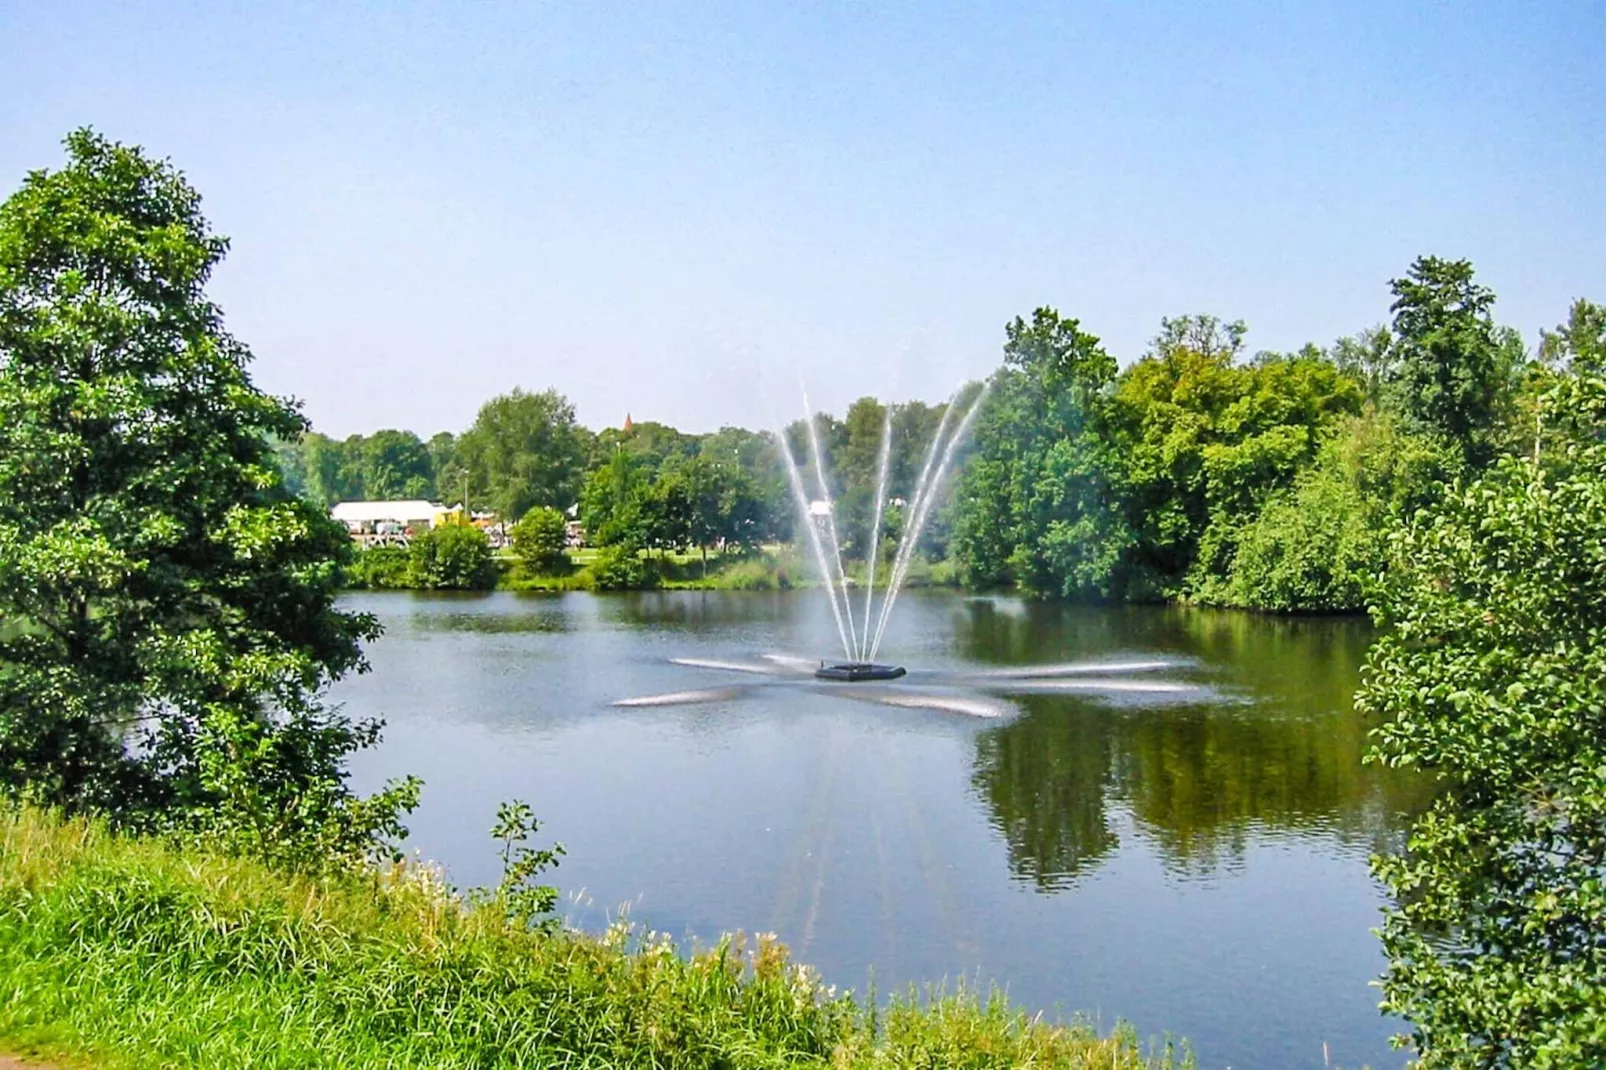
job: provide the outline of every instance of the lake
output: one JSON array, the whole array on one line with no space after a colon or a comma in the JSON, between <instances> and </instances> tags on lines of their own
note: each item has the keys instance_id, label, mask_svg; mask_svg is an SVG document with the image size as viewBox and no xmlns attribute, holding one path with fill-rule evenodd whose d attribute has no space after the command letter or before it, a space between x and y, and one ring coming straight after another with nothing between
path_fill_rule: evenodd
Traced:
<instances>
[{"instance_id":1,"label":"lake","mask_svg":"<svg viewBox=\"0 0 1606 1070\"><path fill-rule=\"evenodd\" d=\"M571 923L597 929L623 912L649 928L707 942L726 930L774 931L837 986L884 993L916 981L996 981L1025 1007L1189 1038L1203 1067L1323 1067L1325 1045L1333 1066L1400 1067L1372 982L1384 964L1374 935L1383 896L1366 869L1369 852L1396 845L1428 796L1421 781L1360 765L1367 728L1350 704L1371 630L1363 619L1283 619L1176 607L1086 608L916 590L902 595L880 657L917 670L965 670L1079 660L1163 658L1178 663L1161 678L1195 685L1183 694L1046 694L1011 699L1012 714L995 719L847 701L827 689L773 684L726 701L683 707L614 708L615 699L730 683L731 674L668 663L668 658L747 659L764 652L831 657L836 634L823 592L434 596L387 592L347 596L342 606L376 614L386 633L368 649L373 671L334 688L349 714L387 718L385 742L353 763L359 789L408 772L426 780L409 847L445 865L455 885L494 884L500 872L488 832L499 800L526 799L545 823L539 841L562 840L569 852L552 877Z\"/></svg>"}]
</instances>

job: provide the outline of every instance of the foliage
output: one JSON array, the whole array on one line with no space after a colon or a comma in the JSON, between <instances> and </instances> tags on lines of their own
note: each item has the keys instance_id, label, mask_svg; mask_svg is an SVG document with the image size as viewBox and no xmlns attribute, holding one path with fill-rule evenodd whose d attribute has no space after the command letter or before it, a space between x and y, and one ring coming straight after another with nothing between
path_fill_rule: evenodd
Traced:
<instances>
[{"instance_id":1,"label":"foliage","mask_svg":"<svg viewBox=\"0 0 1606 1070\"><path fill-rule=\"evenodd\" d=\"M274 443L279 466L289 490L327 507L342 501L432 498L436 493L437 464L433 452L411 432L387 429L366 436L354 434L341 442L311 431L295 440Z\"/></svg>"},{"instance_id":2,"label":"foliage","mask_svg":"<svg viewBox=\"0 0 1606 1070\"><path fill-rule=\"evenodd\" d=\"M414 589L435 590L488 590L496 585L497 569L489 543L483 530L466 523L446 523L412 536L408 549L409 557L408 585Z\"/></svg>"},{"instance_id":3,"label":"foliage","mask_svg":"<svg viewBox=\"0 0 1606 1070\"><path fill-rule=\"evenodd\" d=\"M566 565L567 523L565 515L560 511L548 506L536 506L529 510L512 529L511 534L514 549L526 570L537 573L553 571Z\"/></svg>"},{"instance_id":4,"label":"foliage","mask_svg":"<svg viewBox=\"0 0 1606 1070\"><path fill-rule=\"evenodd\" d=\"M339 571L352 551L342 528L284 488L269 442L294 442L306 427L295 408L254 388L245 370L250 352L227 332L203 289L228 244L209 230L196 193L171 166L85 130L69 135L65 168L34 172L0 208L0 617L14 624L0 641L0 789L74 809L103 809L128 824L220 832L231 845L300 862L359 855L398 829L397 815L417 794L409 782L362 801L344 787L344 758L375 739L376 725L349 723L319 701L326 684L364 666L358 642L378 632L372 619L333 608Z\"/></svg>"},{"instance_id":5,"label":"foliage","mask_svg":"<svg viewBox=\"0 0 1606 1070\"><path fill-rule=\"evenodd\" d=\"M641 463L635 456L625 450L616 450L606 463L595 469L587 476L581 499L580 515L585 528L588 545L605 547L627 543L635 548L646 544L651 533L652 519L647 500L650 483Z\"/></svg>"},{"instance_id":6,"label":"foliage","mask_svg":"<svg viewBox=\"0 0 1606 1070\"><path fill-rule=\"evenodd\" d=\"M566 509L575 502L580 491L588 445L588 433L577 424L573 404L553 389L533 394L517 389L484 403L470 429L457 440L455 459L469 474L474 487L483 488L485 501L502 517L520 517L536 504Z\"/></svg>"},{"instance_id":7,"label":"foliage","mask_svg":"<svg viewBox=\"0 0 1606 1070\"><path fill-rule=\"evenodd\" d=\"M501 906L510 921L550 933L558 931L558 919L550 914L557 904L558 892L555 886L536 884L536 877L555 866L565 850L561 843L549 848L531 848L527 843L541 827L528 803L516 800L499 804L496 822L490 834L501 843L500 853L503 875L492 899Z\"/></svg>"},{"instance_id":8,"label":"foliage","mask_svg":"<svg viewBox=\"0 0 1606 1070\"><path fill-rule=\"evenodd\" d=\"M598 590L632 590L656 587L658 583L658 573L652 563L642 558L638 549L633 544L617 543L603 548L588 568L593 587Z\"/></svg>"},{"instance_id":9,"label":"foliage","mask_svg":"<svg viewBox=\"0 0 1606 1070\"><path fill-rule=\"evenodd\" d=\"M1606 800L1606 380L1589 375L1563 378L1542 400L1548 450L1529 458L1506 457L1400 534L1376 614L1390 632L1373 647L1357 706L1385 720L1374 732L1374 760L1433 771L1449 790L1417 823L1405 855L1375 858L1375 869L1395 896L1382 933L1390 964L1384 980L1384 1008L1407 1017L1423 1067L1586 1066L1606 1059Z\"/></svg>"},{"instance_id":10,"label":"foliage","mask_svg":"<svg viewBox=\"0 0 1606 1070\"><path fill-rule=\"evenodd\" d=\"M1096 340L1050 309L1039 309L1029 327L1019 319L1008 328L1004 369L976 432L976 451L964 478L958 508L957 553L973 583L1012 583L1034 593L1093 599L1197 596L1230 572L1239 532L1275 491L1290 485L1337 420L1361 407L1361 387L1320 355L1263 355L1247 366L1233 362L1242 347L1243 325L1199 316L1165 319L1149 355L1119 374Z\"/></svg>"},{"instance_id":11,"label":"foliage","mask_svg":"<svg viewBox=\"0 0 1606 1070\"><path fill-rule=\"evenodd\" d=\"M1117 560L1124 549L1124 527L1113 509L1099 431L1117 366L1095 337L1082 331L1078 322L1041 307L1028 324L1019 317L1006 327L1005 364L974 432L975 450L959 492L955 537L957 553L973 582L992 584L1014 582L1032 592L1088 597L1109 597Z\"/></svg>"},{"instance_id":12,"label":"foliage","mask_svg":"<svg viewBox=\"0 0 1606 1070\"><path fill-rule=\"evenodd\" d=\"M1557 327L1554 332L1542 332L1541 359L1550 364L1563 365L1578 374L1606 375L1606 307L1580 298L1570 307L1568 322Z\"/></svg>"},{"instance_id":13,"label":"foliage","mask_svg":"<svg viewBox=\"0 0 1606 1070\"><path fill-rule=\"evenodd\" d=\"M1442 439L1410 432L1392 412L1373 411L1343 420L1323 445L1314 462L1300 473L1293 486L1275 492L1238 532L1236 549L1227 577L1202 581L1196 596L1203 602L1284 611L1361 611L1387 562L1386 533L1435 498L1433 491L1460 470L1459 453Z\"/></svg>"},{"instance_id":14,"label":"foliage","mask_svg":"<svg viewBox=\"0 0 1606 1070\"><path fill-rule=\"evenodd\" d=\"M1513 355L1503 348L1491 314L1495 294L1473 281L1473 268L1469 261L1426 256L1416 259L1405 277L1392 281L1394 326L1398 356L1395 371L1406 413L1460 445L1469 462L1478 467L1488 462L1493 452L1492 433L1509 396L1515 372Z\"/></svg>"},{"instance_id":15,"label":"foliage","mask_svg":"<svg viewBox=\"0 0 1606 1070\"><path fill-rule=\"evenodd\" d=\"M411 586L411 556L409 548L401 546L372 546L357 551L343 571L343 586L352 589L405 589Z\"/></svg>"},{"instance_id":16,"label":"foliage","mask_svg":"<svg viewBox=\"0 0 1606 1070\"><path fill-rule=\"evenodd\" d=\"M897 997L883 1009L834 993L772 938L729 937L687 956L662 937L617 925L601 936L533 931L492 902L475 905L450 894L428 866L404 866L366 877L291 878L256 864L154 842L109 836L102 826L13 811L0 814L0 1035L7 1047L94 1058L96 1066L243 1067L632 1067L879 1068L1155 1068L1190 1065L1167 1046L1147 1054L1128 1028L1102 1037L1083 1024L1056 1025L975 991Z\"/></svg>"}]
</instances>

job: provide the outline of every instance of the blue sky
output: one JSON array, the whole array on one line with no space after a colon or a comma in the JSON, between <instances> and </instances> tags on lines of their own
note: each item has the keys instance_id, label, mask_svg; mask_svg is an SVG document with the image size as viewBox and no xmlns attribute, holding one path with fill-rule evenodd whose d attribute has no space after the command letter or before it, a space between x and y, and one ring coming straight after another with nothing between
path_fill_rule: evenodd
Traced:
<instances>
[{"instance_id":1,"label":"blue sky","mask_svg":"<svg viewBox=\"0 0 1606 1070\"><path fill-rule=\"evenodd\" d=\"M213 287L233 330L253 347L260 384L302 398L317 428L338 435L387 427L462 430L485 398L515 386L561 389L591 426L618 422L627 411L695 430L768 422L767 397L792 416L797 379L807 378L817 406L839 410L860 393L933 399L997 364L1004 322L1043 303L1077 317L1123 361L1139 356L1162 316L1200 311L1248 321L1250 348L1286 349L1352 332L1387 317L1387 282L1421 253L1470 258L1500 297L1497 314L1532 339L1579 295L1606 301L1606 4L1585 3L636 4L0 4L0 189L61 160L60 137L82 123L172 158L202 191L212 223L235 244Z\"/></svg>"}]
</instances>

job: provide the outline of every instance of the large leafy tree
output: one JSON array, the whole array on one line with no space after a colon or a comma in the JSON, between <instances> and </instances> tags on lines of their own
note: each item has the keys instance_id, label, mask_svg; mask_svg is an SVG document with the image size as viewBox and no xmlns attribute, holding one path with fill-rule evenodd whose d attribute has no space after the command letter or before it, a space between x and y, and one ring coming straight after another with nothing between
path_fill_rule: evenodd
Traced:
<instances>
[{"instance_id":1,"label":"large leafy tree","mask_svg":"<svg viewBox=\"0 0 1606 1070\"><path fill-rule=\"evenodd\" d=\"M1512 350L1503 343L1492 317L1493 291L1475 282L1471 262L1426 256L1417 259L1404 277L1392 281L1396 357L1393 372L1404 410L1420 423L1459 444L1469 462L1480 467L1493 456L1495 427L1509 398L1515 372Z\"/></svg>"},{"instance_id":2,"label":"large leafy tree","mask_svg":"<svg viewBox=\"0 0 1606 1070\"><path fill-rule=\"evenodd\" d=\"M1562 378L1547 392L1540 409L1546 431L1531 456L1505 456L1482 478L1456 491L1402 535L1376 612L1390 631L1373 647L1357 706L1386 720L1375 730L1375 760L1435 772L1447 791L1416 824L1405 854L1377 859L1374 865L1396 898L1382 933L1390 964L1384 980L1384 1007L1409 1019L1422 1067L1574 1067L1606 1065L1606 681L1606 380L1587 374Z\"/></svg>"},{"instance_id":3,"label":"large leafy tree","mask_svg":"<svg viewBox=\"0 0 1606 1070\"><path fill-rule=\"evenodd\" d=\"M427 497L434 491L434 468L429 450L412 432L384 428L351 444L364 499L376 500L411 499Z\"/></svg>"},{"instance_id":4,"label":"large leafy tree","mask_svg":"<svg viewBox=\"0 0 1606 1070\"><path fill-rule=\"evenodd\" d=\"M270 440L294 441L306 428L295 408L254 388L245 369L250 354L228 331L203 289L227 246L201 215L199 196L171 166L84 130L68 136L66 167L33 173L0 208L0 641L0 787L51 804L108 811L126 820L220 830L246 849L316 856L363 851L417 789L406 784L371 800L357 800L344 787L343 758L375 737L375 725L350 723L319 701L324 684L363 666L359 642L378 631L371 618L334 609L338 569L350 552L347 538L317 507L288 493L277 470Z\"/></svg>"},{"instance_id":5,"label":"large leafy tree","mask_svg":"<svg viewBox=\"0 0 1606 1070\"><path fill-rule=\"evenodd\" d=\"M635 551L655 540L658 525L654 523L656 511L650 499L651 486L640 462L633 454L621 448L616 450L607 463L593 470L586 479L581 501L580 516L585 528L587 542L594 546L624 545Z\"/></svg>"},{"instance_id":6,"label":"large leafy tree","mask_svg":"<svg viewBox=\"0 0 1606 1070\"><path fill-rule=\"evenodd\" d=\"M573 404L554 389L531 394L516 388L483 404L472 427L458 439L455 460L469 472L472 486L483 493L491 508L507 519L522 517L532 506L543 505L565 510L578 499L582 485L590 434L577 424Z\"/></svg>"},{"instance_id":7,"label":"large leafy tree","mask_svg":"<svg viewBox=\"0 0 1606 1070\"><path fill-rule=\"evenodd\" d=\"M1098 456L1102 448L1098 431L1117 363L1078 322L1046 307L1035 310L1030 322L1018 317L1005 327L1004 366L975 430L975 453L968 463L958 499L955 541L960 558L975 581L996 583L1013 582L1033 592L1088 597L1110 597L1115 566L1126 542Z\"/></svg>"}]
</instances>

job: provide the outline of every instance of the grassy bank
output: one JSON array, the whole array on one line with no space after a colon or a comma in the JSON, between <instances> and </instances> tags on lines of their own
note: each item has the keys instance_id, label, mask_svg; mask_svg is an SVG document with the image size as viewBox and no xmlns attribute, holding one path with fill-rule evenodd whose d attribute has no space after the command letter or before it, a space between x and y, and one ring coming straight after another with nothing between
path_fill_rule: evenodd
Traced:
<instances>
[{"instance_id":1,"label":"grassy bank","mask_svg":"<svg viewBox=\"0 0 1606 1070\"><path fill-rule=\"evenodd\" d=\"M901 999L877 1012L821 986L810 970L788 963L783 947L763 939L749 950L737 939L685 956L665 941L617 929L603 936L535 933L509 922L495 905L469 906L424 868L319 880L286 876L253 863L110 834L98 825L25 810L0 812L0 1050L87 1060L96 1067L949 1067L1093 1067L1120 1070L1185 1065L1162 1049L1145 1052L1128 1030L1101 1037L1085 1027L1049 1025L993 1000L962 992L925 1000Z\"/></svg>"}]
</instances>

